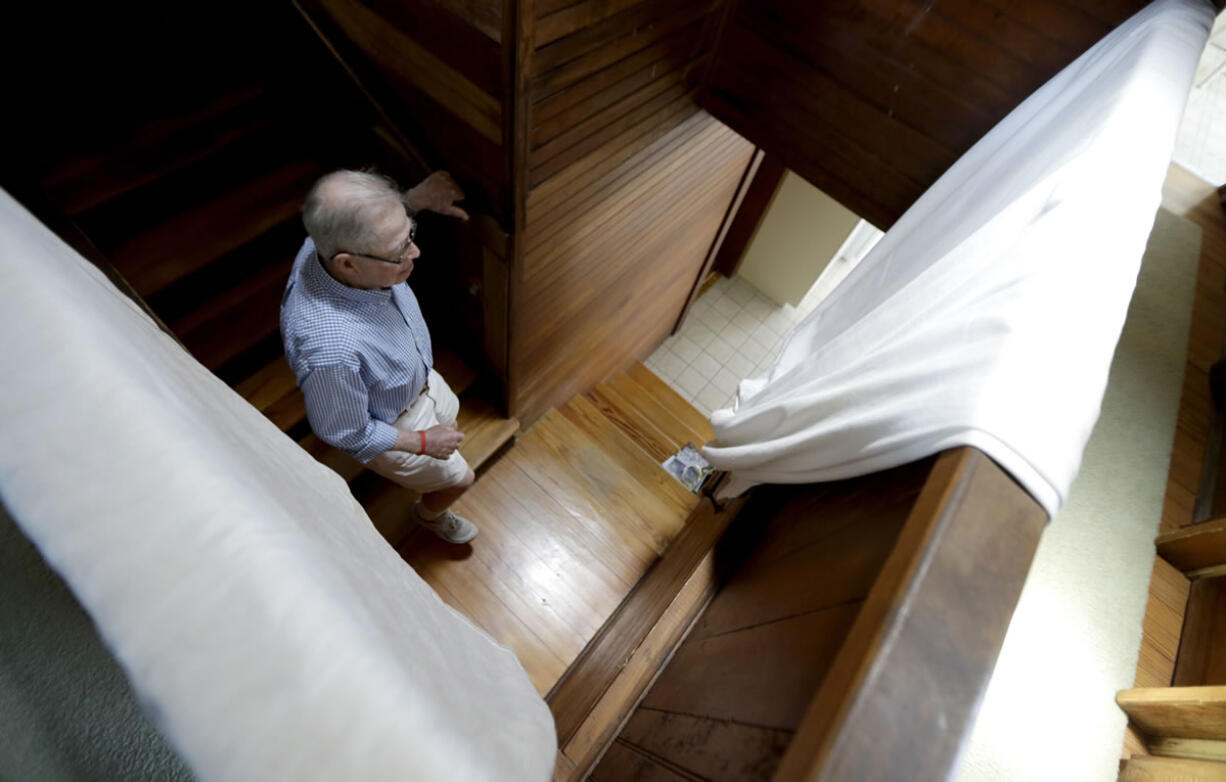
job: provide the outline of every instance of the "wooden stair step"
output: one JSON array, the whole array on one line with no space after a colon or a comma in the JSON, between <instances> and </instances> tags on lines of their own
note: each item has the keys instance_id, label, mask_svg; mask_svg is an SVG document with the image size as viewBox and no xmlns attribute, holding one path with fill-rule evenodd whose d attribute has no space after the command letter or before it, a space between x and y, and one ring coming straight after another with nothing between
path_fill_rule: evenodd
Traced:
<instances>
[{"instance_id":1,"label":"wooden stair step","mask_svg":"<svg viewBox=\"0 0 1226 782\"><path fill-rule=\"evenodd\" d=\"M492 404L479 397L472 396L461 399L461 408L457 417L457 428L466 435L460 447L460 451L474 471L478 470L520 431L518 419L503 417Z\"/></svg>"},{"instance_id":2,"label":"wooden stair step","mask_svg":"<svg viewBox=\"0 0 1226 782\"><path fill-rule=\"evenodd\" d=\"M344 452L321 440L313 434L309 434L299 441L299 445L321 463L337 472L346 482L350 482L365 470L364 465Z\"/></svg>"},{"instance_id":3,"label":"wooden stair step","mask_svg":"<svg viewBox=\"0 0 1226 782\"><path fill-rule=\"evenodd\" d=\"M210 369L215 369L279 330L280 303L293 262L293 256L268 267L240 285L235 285L170 325L175 334L200 362Z\"/></svg>"},{"instance_id":4,"label":"wooden stair step","mask_svg":"<svg viewBox=\"0 0 1226 782\"><path fill-rule=\"evenodd\" d=\"M1118 782L1223 782L1226 778L1226 763L1182 758L1173 758L1139 755L1134 755L1124 763L1118 778Z\"/></svg>"},{"instance_id":5,"label":"wooden stair step","mask_svg":"<svg viewBox=\"0 0 1226 782\"><path fill-rule=\"evenodd\" d=\"M693 443L697 446L714 439L709 420L653 372L641 363L636 363L627 372L628 377L639 385L682 423L700 436L700 440Z\"/></svg>"},{"instance_id":6,"label":"wooden stair step","mask_svg":"<svg viewBox=\"0 0 1226 782\"><path fill-rule=\"evenodd\" d=\"M478 378L478 372L467 362L453 351L435 346L434 353L434 368L446 381L448 385L457 396L461 397L471 388Z\"/></svg>"},{"instance_id":7,"label":"wooden stair step","mask_svg":"<svg viewBox=\"0 0 1226 782\"><path fill-rule=\"evenodd\" d=\"M1217 518L1188 526L1157 536L1155 543L1158 555L1187 575L1226 564L1226 518Z\"/></svg>"},{"instance_id":8,"label":"wooden stair step","mask_svg":"<svg viewBox=\"0 0 1226 782\"><path fill-rule=\"evenodd\" d=\"M298 390L295 376L285 358L281 356L276 361L269 364L256 373L235 386L235 391L252 405L262 412L287 395Z\"/></svg>"},{"instance_id":9,"label":"wooden stair step","mask_svg":"<svg viewBox=\"0 0 1226 782\"><path fill-rule=\"evenodd\" d=\"M665 435L632 404L625 399L607 383L599 385L584 395L612 423L657 463L661 463L676 451L678 446L670 438Z\"/></svg>"},{"instance_id":10,"label":"wooden stair step","mask_svg":"<svg viewBox=\"0 0 1226 782\"><path fill-rule=\"evenodd\" d=\"M124 147L111 153L76 156L60 163L42 177L42 184L48 194L67 215L75 216L198 162L237 140L272 123L274 114L264 108L266 94L260 86L248 85L241 89L218 96L193 110L177 116L160 117L133 132Z\"/></svg>"},{"instance_id":11,"label":"wooden stair step","mask_svg":"<svg viewBox=\"0 0 1226 782\"><path fill-rule=\"evenodd\" d=\"M189 212L180 215L122 245L113 255L113 262L141 295L147 297L220 257L247 243L297 214L308 189L323 172L317 161L308 160L292 163Z\"/></svg>"},{"instance_id":12,"label":"wooden stair step","mask_svg":"<svg viewBox=\"0 0 1226 782\"><path fill-rule=\"evenodd\" d=\"M1117 693L1116 702L1140 731L1151 737L1226 740L1226 686L1199 686L1195 687L1158 687L1123 690Z\"/></svg>"},{"instance_id":13,"label":"wooden stair step","mask_svg":"<svg viewBox=\"0 0 1226 782\"><path fill-rule=\"evenodd\" d=\"M647 391L626 372L611 379L608 384L614 392L637 410L639 414L652 423L673 445L674 451L687 443L700 444L704 438L701 431L696 431L679 419L658 399Z\"/></svg>"}]
</instances>

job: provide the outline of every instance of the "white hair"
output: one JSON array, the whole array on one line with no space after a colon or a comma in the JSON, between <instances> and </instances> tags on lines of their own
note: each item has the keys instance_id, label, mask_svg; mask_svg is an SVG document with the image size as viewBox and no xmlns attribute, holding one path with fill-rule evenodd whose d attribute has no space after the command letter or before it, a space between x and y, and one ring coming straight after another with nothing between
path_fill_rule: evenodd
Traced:
<instances>
[{"instance_id":1,"label":"white hair","mask_svg":"<svg viewBox=\"0 0 1226 782\"><path fill-rule=\"evenodd\" d=\"M317 251L325 261L330 261L337 252L373 252L380 249L373 246L378 240L374 227L382 215L390 208L402 208L401 193L395 182L386 176L366 171L339 170L322 176L312 187L303 206L303 222L315 245Z\"/></svg>"}]
</instances>

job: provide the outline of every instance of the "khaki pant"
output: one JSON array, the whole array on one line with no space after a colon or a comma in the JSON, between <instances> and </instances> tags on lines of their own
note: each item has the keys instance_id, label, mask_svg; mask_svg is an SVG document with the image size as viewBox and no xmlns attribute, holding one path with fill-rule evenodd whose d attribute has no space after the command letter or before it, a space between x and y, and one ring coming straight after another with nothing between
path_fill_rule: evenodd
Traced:
<instances>
[{"instance_id":1,"label":"khaki pant","mask_svg":"<svg viewBox=\"0 0 1226 782\"><path fill-rule=\"evenodd\" d=\"M438 459L405 451L391 450L378 455L367 464L370 469L400 485L423 494L454 486L462 482L470 467L458 450L446 459ZM425 430L437 425L455 426L460 402L440 374L431 369L426 390L392 423L400 430Z\"/></svg>"}]
</instances>

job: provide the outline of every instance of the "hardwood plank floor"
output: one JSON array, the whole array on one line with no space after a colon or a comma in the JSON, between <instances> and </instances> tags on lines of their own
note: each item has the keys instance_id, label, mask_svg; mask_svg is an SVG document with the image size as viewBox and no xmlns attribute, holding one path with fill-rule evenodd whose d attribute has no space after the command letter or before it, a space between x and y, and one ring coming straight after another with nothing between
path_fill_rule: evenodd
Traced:
<instances>
[{"instance_id":1,"label":"hardwood plank floor","mask_svg":"<svg viewBox=\"0 0 1226 782\"><path fill-rule=\"evenodd\" d=\"M650 389L621 376L615 379L620 391L605 383L541 417L513 446L483 470L476 484L455 504L455 510L475 522L482 532L470 546L453 546L408 525L407 516L415 495L386 482L379 488L367 487L361 498L375 522L411 566L450 604L515 652L539 693L547 693L679 532L698 501L660 466L661 447L680 431L690 440L697 415L664 384ZM606 410L593 399L618 400ZM639 365L633 373L650 372Z\"/></svg>"},{"instance_id":2,"label":"hardwood plank floor","mask_svg":"<svg viewBox=\"0 0 1226 782\"><path fill-rule=\"evenodd\" d=\"M1221 356L1226 334L1226 212L1220 207L1214 187L1173 163L1164 185L1162 207L1201 226L1203 233L1185 376L1160 531L1167 532L1192 523L1196 497L1213 415L1208 383L1208 367ZM1135 686L1167 686L1171 683L1186 604L1188 581L1174 568L1156 556L1145 618ZM1123 758L1146 753L1143 741L1130 724L1125 737Z\"/></svg>"}]
</instances>

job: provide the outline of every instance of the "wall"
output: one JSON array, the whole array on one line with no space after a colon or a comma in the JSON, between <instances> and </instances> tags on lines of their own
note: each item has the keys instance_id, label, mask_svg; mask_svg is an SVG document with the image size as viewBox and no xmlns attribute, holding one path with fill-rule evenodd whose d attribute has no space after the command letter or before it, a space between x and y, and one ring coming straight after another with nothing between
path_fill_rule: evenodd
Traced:
<instances>
[{"instance_id":1,"label":"wall","mask_svg":"<svg viewBox=\"0 0 1226 782\"><path fill-rule=\"evenodd\" d=\"M753 152L753 146L698 108L693 97L714 43L720 17L717 4L660 0L638 3L591 0L570 5L558 0L536 3L527 84L526 218L518 276L514 280L511 337L513 413L526 422L648 353L673 328L719 230Z\"/></svg>"},{"instance_id":2,"label":"wall","mask_svg":"<svg viewBox=\"0 0 1226 782\"><path fill-rule=\"evenodd\" d=\"M797 305L808 291L858 223L860 217L789 170L781 183L740 264L738 274L779 304Z\"/></svg>"},{"instance_id":3,"label":"wall","mask_svg":"<svg viewBox=\"0 0 1226 782\"><path fill-rule=\"evenodd\" d=\"M884 231L965 151L1029 94L1147 2L1143 0L1075 0L1016 3L1005 0L853 0L837 3L814 3L801 0L731 0L733 8L712 65L709 87L701 100L706 109L787 166Z\"/></svg>"},{"instance_id":4,"label":"wall","mask_svg":"<svg viewBox=\"0 0 1226 782\"><path fill-rule=\"evenodd\" d=\"M857 617L867 595L892 549L933 464L930 459L864 478L817 485L758 487L717 549L717 571L732 573L633 713L591 777L596 782L652 777L648 774L679 768L698 779L770 779Z\"/></svg>"}]
</instances>

